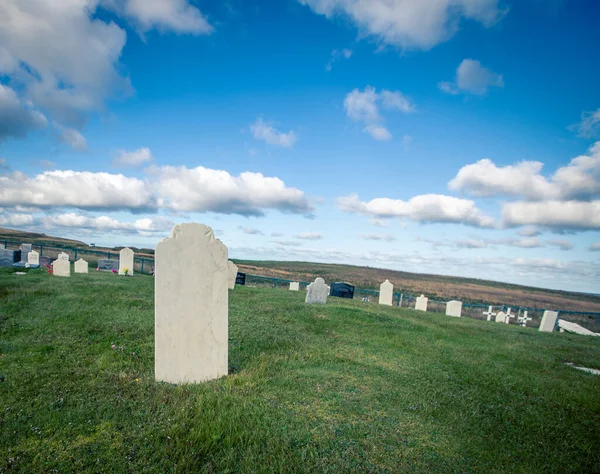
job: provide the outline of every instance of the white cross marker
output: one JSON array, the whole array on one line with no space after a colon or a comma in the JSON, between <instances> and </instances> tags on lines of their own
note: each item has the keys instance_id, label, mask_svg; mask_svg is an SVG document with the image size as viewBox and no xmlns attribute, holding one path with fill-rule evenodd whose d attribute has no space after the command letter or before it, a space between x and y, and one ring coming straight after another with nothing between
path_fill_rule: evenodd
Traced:
<instances>
[{"instance_id":1,"label":"white cross marker","mask_svg":"<svg viewBox=\"0 0 600 474\"><path fill-rule=\"evenodd\" d=\"M497 314L492 312L493 308L492 306L489 306L489 308L487 312L483 312L482 314L485 315L487 315L487 321L491 321L492 317L493 316L497 316L495 315Z\"/></svg>"},{"instance_id":2,"label":"white cross marker","mask_svg":"<svg viewBox=\"0 0 600 474\"><path fill-rule=\"evenodd\" d=\"M511 315L511 308L508 308L506 315L505 322L506 324L510 324L510 318L513 318L514 320L515 316L513 315Z\"/></svg>"},{"instance_id":3,"label":"white cross marker","mask_svg":"<svg viewBox=\"0 0 600 474\"><path fill-rule=\"evenodd\" d=\"M527 323L527 321L531 321L533 319L528 317L528 311L524 311L524 313L522 317L521 315L518 319L519 322L522 327L526 327Z\"/></svg>"}]
</instances>

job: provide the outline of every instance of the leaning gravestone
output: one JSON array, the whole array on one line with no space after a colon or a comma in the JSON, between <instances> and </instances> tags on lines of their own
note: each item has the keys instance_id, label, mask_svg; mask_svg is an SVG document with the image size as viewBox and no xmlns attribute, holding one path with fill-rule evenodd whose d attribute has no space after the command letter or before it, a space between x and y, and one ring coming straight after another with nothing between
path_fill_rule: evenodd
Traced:
<instances>
[{"instance_id":1,"label":"leaning gravestone","mask_svg":"<svg viewBox=\"0 0 600 474\"><path fill-rule=\"evenodd\" d=\"M310 304L326 304L328 295L330 290L330 287L326 285L323 278L318 277L314 282L308 285L307 290L307 294L305 299L305 303Z\"/></svg>"},{"instance_id":2,"label":"leaning gravestone","mask_svg":"<svg viewBox=\"0 0 600 474\"><path fill-rule=\"evenodd\" d=\"M32 268L39 268L40 264L40 260L39 253L33 250L28 253L28 258L27 267Z\"/></svg>"},{"instance_id":3,"label":"leaning gravestone","mask_svg":"<svg viewBox=\"0 0 600 474\"><path fill-rule=\"evenodd\" d=\"M16 253L12 250L4 249L0 249L0 267L10 267L13 265L14 261L14 253Z\"/></svg>"},{"instance_id":4,"label":"leaning gravestone","mask_svg":"<svg viewBox=\"0 0 600 474\"><path fill-rule=\"evenodd\" d=\"M74 273L88 273L88 262L80 258L74 264Z\"/></svg>"},{"instance_id":5,"label":"leaning gravestone","mask_svg":"<svg viewBox=\"0 0 600 474\"><path fill-rule=\"evenodd\" d=\"M500 323L506 323L507 315L507 314L501 311L496 315L495 320L495 322Z\"/></svg>"},{"instance_id":6,"label":"leaning gravestone","mask_svg":"<svg viewBox=\"0 0 600 474\"><path fill-rule=\"evenodd\" d=\"M416 310L423 311L427 311L428 299L428 298L423 295L420 295L422 296L416 298L415 309Z\"/></svg>"},{"instance_id":7,"label":"leaning gravestone","mask_svg":"<svg viewBox=\"0 0 600 474\"><path fill-rule=\"evenodd\" d=\"M299 282L290 282L289 289L291 291L299 291Z\"/></svg>"},{"instance_id":8,"label":"leaning gravestone","mask_svg":"<svg viewBox=\"0 0 600 474\"><path fill-rule=\"evenodd\" d=\"M460 301L453 300L446 303L446 315L448 316L457 317L461 317L462 309L462 302Z\"/></svg>"},{"instance_id":9,"label":"leaning gravestone","mask_svg":"<svg viewBox=\"0 0 600 474\"><path fill-rule=\"evenodd\" d=\"M59 252L57 259L62 260L69 261L69 255L67 253L61 252L60 254Z\"/></svg>"},{"instance_id":10,"label":"leaning gravestone","mask_svg":"<svg viewBox=\"0 0 600 474\"><path fill-rule=\"evenodd\" d=\"M119 267L118 271L119 275L124 275L126 274L125 270L127 270L127 275L134 275L134 251L128 248L124 248L120 250L119 257Z\"/></svg>"},{"instance_id":11,"label":"leaning gravestone","mask_svg":"<svg viewBox=\"0 0 600 474\"><path fill-rule=\"evenodd\" d=\"M228 369L228 251L226 246L215 237L211 228L202 224L188 223L174 226L170 236L157 245L155 255L155 380L176 383L204 382L227 375Z\"/></svg>"},{"instance_id":12,"label":"leaning gravestone","mask_svg":"<svg viewBox=\"0 0 600 474\"><path fill-rule=\"evenodd\" d=\"M53 271L53 275L56 276L66 277L70 277L70 261L62 259L57 259L52 263Z\"/></svg>"},{"instance_id":13,"label":"leaning gravestone","mask_svg":"<svg viewBox=\"0 0 600 474\"><path fill-rule=\"evenodd\" d=\"M379 299L379 305L385 305L392 306L393 296L393 284L386 279L380 286Z\"/></svg>"},{"instance_id":14,"label":"leaning gravestone","mask_svg":"<svg viewBox=\"0 0 600 474\"><path fill-rule=\"evenodd\" d=\"M544 332L553 332L555 328L558 317L558 311L550 311L546 310L543 314L543 318L539 327L539 331Z\"/></svg>"},{"instance_id":15,"label":"leaning gravestone","mask_svg":"<svg viewBox=\"0 0 600 474\"><path fill-rule=\"evenodd\" d=\"M234 289L235 287L236 280L238 269L237 265L235 265L232 261L228 261L228 288L230 289Z\"/></svg>"},{"instance_id":16,"label":"leaning gravestone","mask_svg":"<svg viewBox=\"0 0 600 474\"><path fill-rule=\"evenodd\" d=\"M98 260L98 267L97 265L98 270L103 271L109 271L118 270L119 266L119 262L118 260L110 259L102 259Z\"/></svg>"}]
</instances>

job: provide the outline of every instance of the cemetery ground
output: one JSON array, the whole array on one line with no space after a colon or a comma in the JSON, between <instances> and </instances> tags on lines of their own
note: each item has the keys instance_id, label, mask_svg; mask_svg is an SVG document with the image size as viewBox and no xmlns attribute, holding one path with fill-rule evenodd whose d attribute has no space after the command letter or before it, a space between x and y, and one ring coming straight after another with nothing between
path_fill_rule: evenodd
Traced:
<instances>
[{"instance_id":1,"label":"cemetery ground","mask_svg":"<svg viewBox=\"0 0 600 474\"><path fill-rule=\"evenodd\" d=\"M327 305L304 305L305 293L268 288L236 287L229 296L229 376L202 384L177 386L154 382L154 278L146 276L121 277L106 273L74 274L68 278L52 277L42 270L31 270L25 275L14 275L12 269L0 269L0 472L313 472L600 472L600 377L565 366L565 362L600 369L600 340L562 333L539 333L534 329L363 303L359 301L330 298Z\"/></svg>"}]
</instances>

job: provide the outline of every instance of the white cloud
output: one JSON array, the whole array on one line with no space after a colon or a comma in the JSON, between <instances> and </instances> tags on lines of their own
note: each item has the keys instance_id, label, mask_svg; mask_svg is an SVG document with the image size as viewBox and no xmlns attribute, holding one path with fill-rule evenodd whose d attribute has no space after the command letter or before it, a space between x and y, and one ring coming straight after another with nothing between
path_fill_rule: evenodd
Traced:
<instances>
[{"instance_id":1,"label":"white cloud","mask_svg":"<svg viewBox=\"0 0 600 474\"><path fill-rule=\"evenodd\" d=\"M100 173L56 170L58 171L48 171L31 178L22 173L17 172L4 176L0 176L0 205L10 207L21 205L26 206L36 206L41 208L58 207L75 207L83 209L121 209L140 210L150 208L154 205L153 198L143 181L135 178L129 178L119 174Z\"/></svg>"},{"instance_id":2,"label":"white cloud","mask_svg":"<svg viewBox=\"0 0 600 474\"><path fill-rule=\"evenodd\" d=\"M504 225L509 227L527 225L533 225L557 231L600 230L600 201L544 201L542 202L511 202L503 204L502 211Z\"/></svg>"},{"instance_id":3,"label":"white cloud","mask_svg":"<svg viewBox=\"0 0 600 474\"><path fill-rule=\"evenodd\" d=\"M370 233L372 234L360 234L360 238L364 240L381 241L385 241L389 242L394 241L397 239L395 237L389 234L374 234Z\"/></svg>"},{"instance_id":4,"label":"white cloud","mask_svg":"<svg viewBox=\"0 0 600 474\"><path fill-rule=\"evenodd\" d=\"M591 251L600 251L600 242L594 242L596 243L592 243L589 249Z\"/></svg>"},{"instance_id":5,"label":"white cloud","mask_svg":"<svg viewBox=\"0 0 600 474\"><path fill-rule=\"evenodd\" d=\"M239 226L239 229L243 231L246 234L253 235L257 235L264 236L264 233L258 229L247 227Z\"/></svg>"},{"instance_id":6,"label":"white cloud","mask_svg":"<svg viewBox=\"0 0 600 474\"><path fill-rule=\"evenodd\" d=\"M552 246L558 247L561 250L566 251L570 250L574 248L574 245L570 242L566 240L550 240L546 242L547 245Z\"/></svg>"},{"instance_id":7,"label":"white cloud","mask_svg":"<svg viewBox=\"0 0 600 474\"><path fill-rule=\"evenodd\" d=\"M527 226L518 231L518 234L523 237L535 237L540 235L541 231L532 226Z\"/></svg>"},{"instance_id":8,"label":"white cloud","mask_svg":"<svg viewBox=\"0 0 600 474\"><path fill-rule=\"evenodd\" d=\"M353 54L353 51L347 48L340 50L334 49L331 53L330 61L326 64L325 68L327 71L331 71L334 63L342 59L350 59Z\"/></svg>"},{"instance_id":9,"label":"white cloud","mask_svg":"<svg viewBox=\"0 0 600 474\"><path fill-rule=\"evenodd\" d=\"M152 161L152 155L150 149L146 147L143 147L133 151L118 150L112 164L117 167L140 167L149 162Z\"/></svg>"},{"instance_id":10,"label":"white cloud","mask_svg":"<svg viewBox=\"0 0 600 474\"><path fill-rule=\"evenodd\" d=\"M371 124L366 126L364 130L372 136L375 140L380 141L385 141L389 140L393 137L388 130L383 126L375 124Z\"/></svg>"},{"instance_id":11,"label":"white cloud","mask_svg":"<svg viewBox=\"0 0 600 474\"><path fill-rule=\"evenodd\" d=\"M490 159L483 159L473 164L467 165L460 169L457 175L449 184L450 189L458 191L465 191L477 196L488 196L501 195L516 196L531 200L545 200L591 199L600 195L600 142L596 142L589 150L588 153L572 159L568 165L560 168L548 179L541 174L543 163L526 161L513 165L498 167Z\"/></svg>"},{"instance_id":12,"label":"white cloud","mask_svg":"<svg viewBox=\"0 0 600 474\"><path fill-rule=\"evenodd\" d=\"M46 127L48 121L43 114L35 109L28 103L20 100L14 90L7 86L0 84L0 141L6 138L11 137L22 138L26 136L29 132ZM2 7L0 5L0 12Z\"/></svg>"},{"instance_id":13,"label":"white cloud","mask_svg":"<svg viewBox=\"0 0 600 474\"><path fill-rule=\"evenodd\" d=\"M337 205L342 211L372 216L378 218L388 218L393 217L406 218L419 222L444 223L459 223L479 227L493 227L493 219L485 215L478 209L473 201L449 196L431 194L416 196L407 201L397 200L386 198L375 198L368 202L361 202L355 193L336 200Z\"/></svg>"},{"instance_id":14,"label":"white cloud","mask_svg":"<svg viewBox=\"0 0 600 474\"><path fill-rule=\"evenodd\" d=\"M306 240L319 240L323 238L321 234L316 232L305 232L295 236L296 238Z\"/></svg>"},{"instance_id":15,"label":"white cloud","mask_svg":"<svg viewBox=\"0 0 600 474\"><path fill-rule=\"evenodd\" d=\"M329 18L339 15L349 17L361 32L374 36L383 44L388 44L405 49L429 49L449 39L456 33L463 18L477 21L486 26L490 26L500 19L503 13L498 7L498 0L299 0L302 4L307 5L314 11Z\"/></svg>"},{"instance_id":16,"label":"white cloud","mask_svg":"<svg viewBox=\"0 0 600 474\"><path fill-rule=\"evenodd\" d=\"M77 151L87 151L87 143L85 138L78 130L71 128L63 127L55 123L54 125L56 129L60 132L60 140L72 148Z\"/></svg>"},{"instance_id":17,"label":"white cloud","mask_svg":"<svg viewBox=\"0 0 600 474\"><path fill-rule=\"evenodd\" d=\"M169 219L159 216L148 218L142 218L129 222L125 222L106 216L91 217L73 213L65 213L63 214L55 215L50 219L44 220L44 225L51 227L64 227L84 229L90 229L102 231L118 231L124 233L135 233L143 235L151 235L157 233L164 233L170 231L175 223Z\"/></svg>"},{"instance_id":18,"label":"white cloud","mask_svg":"<svg viewBox=\"0 0 600 474\"><path fill-rule=\"evenodd\" d=\"M34 220L34 216L27 214L11 214L9 215L4 215L0 216L0 226L13 226L18 227L27 226L33 224Z\"/></svg>"},{"instance_id":19,"label":"white cloud","mask_svg":"<svg viewBox=\"0 0 600 474\"><path fill-rule=\"evenodd\" d=\"M600 107L595 111L582 112L580 124L576 124L570 127L570 129L577 131L578 135L585 138L592 138L596 137L600 135Z\"/></svg>"},{"instance_id":20,"label":"white cloud","mask_svg":"<svg viewBox=\"0 0 600 474\"><path fill-rule=\"evenodd\" d=\"M256 121L256 122L250 125L250 129L255 139L263 140L268 144L281 146L287 148L291 148L296 143L297 139L295 134L291 129L288 133L284 133L277 130L272 126L264 122L260 116Z\"/></svg>"},{"instance_id":21,"label":"white cloud","mask_svg":"<svg viewBox=\"0 0 600 474\"><path fill-rule=\"evenodd\" d=\"M304 214L309 214L313 209L303 192L295 188L289 187L277 177L265 177L260 173L244 172L237 176L230 175L227 171L210 169L199 166L191 169L186 167L162 166L164 167L152 167L148 170L151 176L152 185L158 195L159 206L177 211L217 212L215 213L262 216L266 209L275 209L285 212Z\"/></svg>"},{"instance_id":22,"label":"white cloud","mask_svg":"<svg viewBox=\"0 0 600 474\"><path fill-rule=\"evenodd\" d=\"M398 110L407 113L413 112L415 107L411 100L398 91L383 90L381 93L377 93L375 88L368 86L362 91L355 89L347 94L344 100L344 108L348 117L355 121L360 121L365 124L364 131L372 136L375 140L382 141L392 139L392 134L382 125L383 119L380 113L378 104L380 103L386 109Z\"/></svg>"},{"instance_id":23,"label":"white cloud","mask_svg":"<svg viewBox=\"0 0 600 474\"><path fill-rule=\"evenodd\" d=\"M171 31L182 34L188 33L196 35L213 33L214 29L202 14L198 8L189 4L187 0L125 0L124 7L124 13L141 31L145 32L155 27L160 31Z\"/></svg>"},{"instance_id":24,"label":"white cloud","mask_svg":"<svg viewBox=\"0 0 600 474\"><path fill-rule=\"evenodd\" d=\"M504 88L504 82L502 76L482 66L480 62L472 59L464 59L458 67L456 71L456 77L454 82L442 82L438 84L439 88L443 91L450 94L455 95L461 92L477 95L485 95L489 87L495 87Z\"/></svg>"}]
</instances>

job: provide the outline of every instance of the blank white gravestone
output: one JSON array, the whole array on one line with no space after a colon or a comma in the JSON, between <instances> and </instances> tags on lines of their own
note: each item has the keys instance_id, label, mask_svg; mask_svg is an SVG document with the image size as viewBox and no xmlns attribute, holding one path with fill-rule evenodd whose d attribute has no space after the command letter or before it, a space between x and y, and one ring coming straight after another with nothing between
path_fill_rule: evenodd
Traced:
<instances>
[{"instance_id":1,"label":"blank white gravestone","mask_svg":"<svg viewBox=\"0 0 600 474\"><path fill-rule=\"evenodd\" d=\"M545 310L543 316L541 323L539 327L539 331L544 332L553 332L555 327L558 316L558 311L549 311Z\"/></svg>"},{"instance_id":2,"label":"blank white gravestone","mask_svg":"<svg viewBox=\"0 0 600 474\"><path fill-rule=\"evenodd\" d=\"M238 271L238 267L232 261L228 261L228 289L234 289L235 287L235 283Z\"/></svg>"},{"instance_id":3,"label":"blank white gravestone","mask_svg":"<svg viewBox=\"0 0 600 474\"><path fill-rule=\"evenodd\" d=\"M208 381L227 375L228 371L228 276L229 272L227 247L215 237L211 228L202 224L188 223L175 226L169 236L157 245L155 255L155 380L173 383L188 383Z\"/></svg>"},{"instance_id":4,"label":"blank white gravestone","mask_svg":"<svg viewBox=\"0 0 600 474\"><path fill-rule=\"evenodd\" d=\"M74 273L88 273L88 262L80 258L74 264Z\"/></svg>"},{"instance_id":5,"label":"blank white gravestone","mask_svg":"<svg viewBox=\"0 0 600 474\"><path fill-rule=\"evenodd\" d=\"M379 305L385 305L392 306L393 296L393 284L386 279L380 286L379 299Z\"/></svg>"},{"instance_id":6,"label":"blank white gravestone","mask_svg":"<svg viewBox=\"0 0 600 474\"><path fill-rule=\"evenodd\" d=\"M54 276L66 277L70 277L70 261L59 258L52 263L53 271Z\"/></svg>"},{"instance_id":7,"label":"blank white gravestone","mask_svg":"<svg viewBox=\"0 0 600 474\"><path fill-rule=\"evenodd\" d=\"M134 271L134 251L128 248L122 248L119 254L119 266L118 275L125 275L125 269L128 269L127 275L133 275Z\"/></svg>"},{"instance_id":8,"label":"blank white gravestone","mask_svg":"<svg viewBox=\"0 0 600 474\"><path fill-rule=\"evenodd\" d=\"M501 311L496 315L495 322L500 323L506 323L507 318L507 314Z\"/></svg>"},{"instance_id":9,"label":"blank white gravestone","mask_svg":"<svg viewBox=\"0 0 600 474\"><path fill-rule=\"evenodd\" d=\"M446 315L448 316L457 317L461 317L462 309L462 302L460 301L453 300L446 303Z\"/></svg>"},{"instance_id":10,"label":"blank white gravestone","mask_svg":"<svg viewBox=\"0 0 600 474\"><path fill-rule=\"evenodd\" d=\"M39 267L39 253L33 250L28 253L28 259L27 266L32 267Z\"/></svg>"},{"instance_id":11,"label":"blank white gravestone","mask_svg":"<svg viewBox=\"0 0 600 474\"><path fill-rule=\"evenodd\" d=\"M57 259L62 260L69 261L69 255L65 253L61 252L60 254L59 252Z\"/></svg>"},{"instance_id":12,"label":"blank white gravestone","mask_svg":"<svg viewBox=\"0 0 600 474\"><path fill-rule=\"evenodd\" d=\"M416 310L423 311L427 311L428 299L428 298L423 295L420 295L422 296L416 298L415 309Z\"/></svg>"},{"instance_id":13,"label":"blank white gravestone","mask_svg":"<svg viewBox=\"0 0 600 474\"><path fill-rule=\"evenodd\" d=\"M289 289L291 291L299 291L299 282L290 282Z\"/></svg>"},{"instance_id":14,"label":"blank white gravestone","mask_svg":"<svg viewBox=\"0 0 600 474\"><path fill-rule=\"evenodd\" d=\"M326 304L328 295L330 290L330 287L326 285L323 278L317 277L314 282L308 285L307 290L307 294L305 299L305 303L310 304Z\"/></svg>"}]
</instances>

